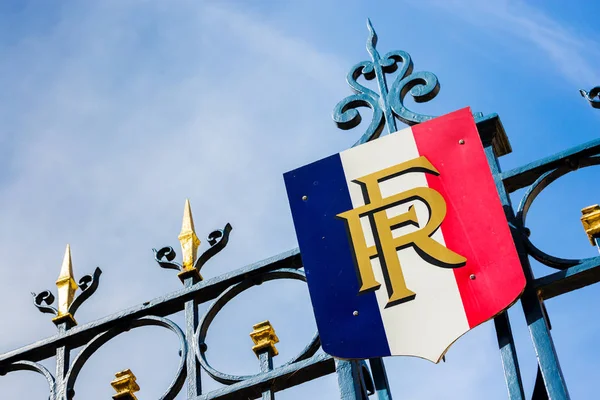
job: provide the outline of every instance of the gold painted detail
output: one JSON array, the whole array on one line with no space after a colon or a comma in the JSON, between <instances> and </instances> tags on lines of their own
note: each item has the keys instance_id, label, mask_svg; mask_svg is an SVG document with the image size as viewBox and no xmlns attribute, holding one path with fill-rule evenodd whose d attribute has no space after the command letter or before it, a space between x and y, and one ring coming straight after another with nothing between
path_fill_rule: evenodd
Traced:
<instances>
[{"instance_id":1,"label":"gold painted detail","mask_svg":"<svg viewBox=\"0 0 600 400\"><path fill-rule=\"evenodd\" d=\"M115 379L111 382L111 386L114 388L117 393L112 396L113 399L117 400L137 400L137 397L133 394L141 389L136 382L136 378L130 369L127 369L122 371L115 374Z\"/></svg>"},{"instance_id":2,"label":"gold painted detail","mask_svg":"<svg viewBox=\"0 0 600 400\"><path fill-rule=\"evenodd\" d=\"M275 346L279 341L274 329L268 320L257 324L253 325L253 330L250 334L251 339L255 343L252 349L258 358L260 352L266 348L270 351L271 355L274 356L278 355L278 351Z\"/></svg>"},{"instance_id":3,"label":"gold painted detail","mask_svg":"<svg viewBox=\"0 0 600 400\"><path fill-rule=\"evenodd\" d=\"M438 171L424 156L392 166L354 180L362 189L365 205L336 215L345 220L354 251L360 285L359 293L378 290L382 284L375 279L370 259L379 258L386 283L389 299L386 307L414 299L416 294L407 287L396 250L412 246L424 260L434 265L454 268L466 265L466 258L452 251L432 238L446 216L447 209L445 200L440 193L430 187L416 187L394 195L384 198L381 192L380 183L405 174L417 172L439 175ZM410 205L407 212L388 218L387 209L415 201L423 201L429 210L429 219L424 225L419 223L414 205ZM368 247L360 219L367 219L373 233L375 245ZM394 237L393 230L411 225L419 229L398 237Z\"/></svg>"},{"instance_id":4,"label":"gold painted detail","mask_svg":"<svg viewBox=\"0 0 600 400\"><path fill-rule=\"evenodd\" d=\"M583 225L585 231L589 239L591 244L595 246L595 237L600 237L600 206L597 204L590 206L586 207L581 210L582 214L581 221Z\"/></svg>"},{"instance_id":5,"label":"gold painted detail","mask_svg":"<svg viewBox=\"0 0 600 400\"><path fill-rule=\"evenodd\" d=\"M190 203L188 199L185 200L184 213L182 225L182 229L178 237L182 248L182 269L179 274L180 278L191 275L197 275L198 281L203 279L195 267L195 264L197 256L197 252L200 242L195 232L194 224L192 214Z\"/></svg>"},{"instance_id":6,"label":"gold painted detail","mask_svg":"<svg viewBox=\"0 0 600 400\"><path fill-rule=\"evenodd\" d=\"M67 245L60 273L56 282L58 299L57 316L51 320L57 325L66 321L73 325L77 324L73 316L68 310L73 302L78 286L74 279L73 274L70 245Z\"/></svg>"}]
</instances>

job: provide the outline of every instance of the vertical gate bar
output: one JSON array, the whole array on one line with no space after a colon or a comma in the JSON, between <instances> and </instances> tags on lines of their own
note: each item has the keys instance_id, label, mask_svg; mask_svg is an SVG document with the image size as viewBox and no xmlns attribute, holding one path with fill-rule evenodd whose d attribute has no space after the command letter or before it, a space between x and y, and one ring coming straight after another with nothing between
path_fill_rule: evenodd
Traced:
<instances>
[{"instance_id":1,"label":"vertical gate bar","mask_svg":"<svg viewBox=\"0 0 600 400\"><path fill-rule=\"evenodd\" d=\"M369 362L377 396L378 400L392 400L391 390L390 389L384 362L382 358L371 358Z\"/></svg>"},{"instance_id":2,"label":"vertical gate bar","mask_svg":"<svg viewBox=\"0 0 600 400\"><path fill-rule=\"evenodd\" d=\"M279 341L274 329L270 322L267 320L254 325L253 326L253 331L249 334L254 344L252 348L253 351L259 360L260 368L261 373L266 373L273 370L273 357L279 354L275 346ZM271 385L262 388L262 400L275 400L274 392Z\"/></svg>"},{"instance_id":3,"label":"vertical gate bar","mask_svg":"<svg viewBox=\"0 0 600 400\"><path fill-rule=\"evenodd\" d=\"M359 361L349 361L336 359L336 371L338 379L338 384L340 391L340 400L364 400L363 389L361 383L361 366Z\"/></svg>"},{"instance_id":4,"label":"vertical gate bar","mask_svg":"<svg viewBox=\"0 0 600 400\"><path fill-rule=\"evenodd\" d=\"M550 333L543 314L542 304L533 287L534 276L530 265L528 256L518 232L516 232L515 217L510 198L505 189L500 177L501 169L491 143L484 143L484 148L489 165L495 181L497 190L513 235L513 238L527 282L521 301L526 320L537 356L539 365L550 400L566 400L570 398ZM518 371L518 361L515 354L506 360L509 364L509 371ZM513 340L510 333L511 342ZM505 366L505 375L507 370Z\"/></svg>"},{"instance_id":5,"label":"vertical gate bar","mask_svg":"<svg viewBox=\"0 0 600 400\"><path fill-rule=\"evenodd\" d=\"M261 372L268 372L273 370L273 359L272 354L269 348L265 348L260 351L258 355L260 364L260 368ZM275 400L274 392L269 388L263 391L261 400Z\"/></svg>"},{"instance_id":6,"label":"vertical gate bar","mask_svg":"<svg viewBox=\"0 0 600 400\"><path fill-rule=\"evenodd\" d=\"M549 400L568 400L570 398L551 335L548 325L544 316L542 301L537 295L532 287L528 287L525 291L521 300L526 319L537 356L540 370L543 377ZM533 279L528 261L526 263L529 271L526 275L528 279L528 285L532 283Z\"/></svg>"},{"instance_id":7,"label":"vertical gate bar","mask_svg":"<svg viewBox=\"0 0 600 400\"><path fill-rule=\"evenodd\" d=\"M524 398L524 392L516 350L514 343L514 339L508 318L507 311L506 311L494 320L501 356L509 397L512 400L514 395L514 399ZM497 191L506 214L513 213L513 209L501 178L499 178L501 170L492 146L492 138L482 138L485 154L492 174L495 182ZM506 321L497 319L503 315L505 315Z\"/></svg>"},{"instance_id":8,"label":"vertical gate bar","mask_svg":"<svg viewBox=\"0 0 600 400\"><path fill-rule=\"evenodd\" d=\"M67 388L66 385L65 377L70 365L70 350L65 346L57 347L56 356L56 399L72 399L74 396L73 388ZM62 322L57 325L59 335L64 334L68 328L67 322Z\"/></svg>"},{"instance_id":9,"label":"vertical gate bar","mask_svg":"<svg viewBox=\"0 0 600 400\"><path fill-rule=\"evenodd\" d=\"M515 345L509 318L508 314L506 311L494 318L494 323L503 366L506 383L510 400L524 400L525 398Z\"/></svg>"},{"instance_id":10,"label":"vertical gate bar","mask_svg":"<svg viewBox=\"0 0 600 400\"><path fill-rule=\"evenodd\" d=\"M193 399L202 394L201 375L201 367L196 356L196 352L195 333L199 323L197 300L193 299L186 302L185 305L186 340L188 348L186 364L187 374L187 399ZM184 278L184 287L188 288L194 285L198 280L195 274Z\"/></svg>"}]
</instances>

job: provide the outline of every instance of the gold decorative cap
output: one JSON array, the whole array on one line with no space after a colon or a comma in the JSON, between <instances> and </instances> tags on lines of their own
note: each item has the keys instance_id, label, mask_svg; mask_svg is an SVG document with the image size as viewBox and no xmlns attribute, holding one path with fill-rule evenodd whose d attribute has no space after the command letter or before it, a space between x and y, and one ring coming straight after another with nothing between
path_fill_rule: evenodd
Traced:
<instances>
[{"instance_id":1,"label":"gold decorative cap","mask_svg":"<svg viewBox=\"0 0 600 400\"><path fill-rule=\"evenodd\" d=\"M600 206L597 204L582 209L582 214L581 220L585 231L592 245L596 246L595 237L600 237Z\"/></svg>"},{"instance_id":2,"label":"gold decorative cap","mask_svg":"<svg viewBox=\"0 0 600 400\"><path fill-rule=\"evenodd\" d=\"M137 400L137 397L133 394L141 389L136 382L136 378L130 369L126 369L115 374L116 379L111 382L111 386L118 392L111 397L115 400Z\"/></svg>"},{"instance_id":3,"label":"gold decorative cap","mask_svg":"<svg viewBox=\"0 0 600 400\"><path fill-rule=\"evenodd\" d=\"M250 333L250 336L254 343L255 344L252 349L258 357L260 352L266 348L270 351L272 356L278 355L278 352L275 346L279 341L274 329L268 320L257 324L253 325L253 332Z\"/></svg>"}]
</instances>

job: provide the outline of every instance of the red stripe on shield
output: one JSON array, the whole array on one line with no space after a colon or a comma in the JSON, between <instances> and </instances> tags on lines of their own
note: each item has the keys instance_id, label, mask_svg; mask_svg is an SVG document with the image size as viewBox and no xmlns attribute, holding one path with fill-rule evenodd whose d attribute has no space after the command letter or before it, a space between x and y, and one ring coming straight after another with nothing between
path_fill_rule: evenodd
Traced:
<instances>
[{"instance_id":1,"label":"red stripe on shield","mask_svg":"<svg viewBox=\"0 0 600 400\"><path fill-rule=\"evenodd\" d=\"M472 328L490 319L512 304L518 297L525 287L525 279L488 163L470 109L466 108L412 127L419 154L426 157L439 172L439 176L426 174L429 187L438 191L446 201L447 213L441 227L446 247L467 258L466 266L453 269L469 325Z\"/></svg>"}]
</instances>

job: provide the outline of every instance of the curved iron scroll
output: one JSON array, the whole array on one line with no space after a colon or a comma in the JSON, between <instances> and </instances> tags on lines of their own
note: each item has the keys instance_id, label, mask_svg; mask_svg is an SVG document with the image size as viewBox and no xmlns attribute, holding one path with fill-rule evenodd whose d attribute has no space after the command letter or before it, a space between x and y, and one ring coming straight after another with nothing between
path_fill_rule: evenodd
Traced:
<instances>
[{"instance_id":1,"label":"curved iron scroll","mask_svg":"<svg viewBox=\"0 0 600 400\"><path fill-rule=\"evenodd\" d=\"M584 90L580 89L580 93L590 104L593 108L600 108L600 86L597 86L593 88L588 92Z\"/></svg>"},{"instance_id":2,"label":"curved iron scroll","mask_svg":"<svg viewBox=\"0 0 600 400\"><path fill-rule=\"evenodd\" d=\"M87 344L74 360L65 378L67 390L66 398L69 400L73 398L75 393L74 389L74 385L79 374L83 366L94 353L103 345L115 337L132 329L145 326L159 326L170 330L177 335L180 343L180 361L176 372L175 377L163 395L158 399L163 400L172 400L179 393L183 386L186 377L185 362L188 350L184 334L180 328L173 322L166 318L154 316L148 316L132 321L127 325L114 328L99 334Z\"/></svg>"},{"instance_id":3,"label":"curved iron scroll","mask_svg":"<svg viewBox=\"0 0 600 400\"><path fill-rule=\"evenodd\" d=\"M600 256L581 259L568 259L552 256L541 250L533 244L529 238L529 231L525 226L527 214L532 204L539 194L552 183L563 176L578 169L598 165L600 165L600 157L589 157L572 161L550 171L543 173L528 189L524 195L519 205L516 217L516 220L523 235L523 240L527 248L528 254L536 260L541 263L552 268L563 270L573 266L585 263L592 262L600 265Z\"/></svg>"},{"instance_id":4,"label":"curved iron scroll","mask_svg":"<svg viewBox=\"0 0 600 400\"><path fill-rule=\"evenodd\" d=\"M209 376L221 383L226 384L231 384L253 378L261 374L241 376L226 374L217 370L210 365L206 357L207 346L205 342L208 329L215 317L222 308L237 295L248 289L267 281L282 279L292 279L306 282L305 274L300 270L286 268L273 271L260 276L259 279L248 279L243 282L231 287L220 295L209 308L201 321L197 331L195 341L198 345L196 348L196 354L202 366ZM309 344L296 356L281 366L284 367L299 361L304 360L314 355L318 350L320 346L320 340L316 332Z\"/></svg>"}]
</instances>

